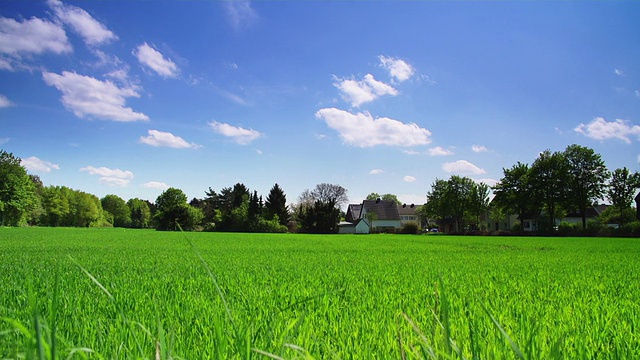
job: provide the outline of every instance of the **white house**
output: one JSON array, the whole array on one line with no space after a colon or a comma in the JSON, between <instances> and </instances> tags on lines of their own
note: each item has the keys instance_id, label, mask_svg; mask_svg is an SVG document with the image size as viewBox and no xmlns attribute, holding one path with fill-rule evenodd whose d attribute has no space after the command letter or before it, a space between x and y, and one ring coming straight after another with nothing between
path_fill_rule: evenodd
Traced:
<instances>
[{"instance_id":1,"label":"white house","mask_svg":"<svg viewBox=\"0 0 640 360\"><path fill-rule=\"evenodd\" d=\"M395 232L403 227L403 225L410 222L420 223L417 215L415 205L399 205L392 201L379 200L365 200L360 204L352 204L348 207L344 222L339 223L339 233L348 233L357 234L375 232Z\"/></svg>"}]
</instances>

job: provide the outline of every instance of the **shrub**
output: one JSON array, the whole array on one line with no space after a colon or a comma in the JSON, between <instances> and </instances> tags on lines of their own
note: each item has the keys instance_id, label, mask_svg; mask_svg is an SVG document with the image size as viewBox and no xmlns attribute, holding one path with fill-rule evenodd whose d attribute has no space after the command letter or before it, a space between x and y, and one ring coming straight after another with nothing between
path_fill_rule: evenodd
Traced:
<instances>
[{"instance_id":1,"label":"shrub","mask_svg":"<svg viewBox=\"0 0 640 360\"><path fill-rule=\"evenodd\" d=\"M406 222L402 227L402 233L407 234L418 234L419 232L419 227L417 223L413 222Z\"/></svg>"}]
</instances>

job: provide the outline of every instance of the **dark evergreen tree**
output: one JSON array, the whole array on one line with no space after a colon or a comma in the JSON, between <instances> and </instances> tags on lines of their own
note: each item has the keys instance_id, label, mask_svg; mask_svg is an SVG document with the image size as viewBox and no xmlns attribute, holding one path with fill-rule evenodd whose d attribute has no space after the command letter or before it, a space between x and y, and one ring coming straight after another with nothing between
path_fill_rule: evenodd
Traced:
<instances>
[{"instance_id":1,"label":"dark evergreen tree","mask_svg":"<svg viewBox=\"0 0 640 360\"><path fill-rule=\"evenodd\" d=\"M286 225L290 219L290 214L286 202L286 196L284 192L280 186L276 183L271 189L265 203L266 213L266 219L271 220L276 216L278 217L278 220L281 225Z\"/></svg>"}]
</instances>

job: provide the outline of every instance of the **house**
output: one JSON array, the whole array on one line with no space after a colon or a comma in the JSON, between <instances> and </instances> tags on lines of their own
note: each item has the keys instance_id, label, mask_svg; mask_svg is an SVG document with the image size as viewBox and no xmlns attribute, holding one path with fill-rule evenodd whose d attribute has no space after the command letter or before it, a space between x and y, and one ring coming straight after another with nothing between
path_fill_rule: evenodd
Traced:
<instances>
[{"instance_id":1,"label":"house","mask_svg":"<svg viewBox=\"0 0 640 360\"><path fill-rule=\"evenodd\" d=\"M375 232L395 232L402 228L404 224L411 222L419 224L419 220L415 211L417 207L414 205L398 205L393 201L379 200L365 200L360 204L349 204L344 222L339 223L339 233L346 233L357 234Z\"/></svg>"}]
</instances>

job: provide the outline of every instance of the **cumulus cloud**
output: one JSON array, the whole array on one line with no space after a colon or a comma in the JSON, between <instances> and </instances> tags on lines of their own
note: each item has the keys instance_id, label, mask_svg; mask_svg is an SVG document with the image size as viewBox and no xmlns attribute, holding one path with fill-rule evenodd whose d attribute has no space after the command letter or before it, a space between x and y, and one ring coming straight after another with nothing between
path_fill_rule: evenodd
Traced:
<instances>
[{"instance_id":1,"label":"cumulus cloud","mask_svg":"<svg viewBox=\"0 0 640 360\"><path fill-rule=\"evenodd\" d=\"M369 173L369 174L374 175L378 175L383 173L384 171L381 169L372 169Z\"/></svg>"},{"instance_id":2,"label":"cumulus cloud","mask_svg":"<svg viewBox=\"0 0 640 360\"><path fill-rule=\"evenodd\" d=\"M424 145L430 143L431 132L413 123L406 124L396 120L384 117L374 119L368 112L353 114L347 111L334 108L325 108L316 112L316 118L324 120L329 127L339 132L340 136L346 144L358 147L370 147L379 145L402 146L411 146Z\"/></svg>"},{"instance_id":3,"label":"cumulus cloud","mask_svg":"<svg viewBox=\"0 0 640 360\"><path fill-rule=\"evenodd\" d=\"M87 172L91 175L96 175L100 176L99 182L106 185L111 186L117 186L122 187L127 186L134 177L134 174L130 171L125 171L118 169L112 169L105 167L101 167L97 168L92 166L86 166L88 167L81 168L80 171Z\"/></svg>"},{"instance_id":4,"label":"cumulus cloud","mask_svg":"<svg viewBox=\"0 0 640 360\"><path fill-rule=\"evenodd\" d=\"M156 147L186 148L198 148L201 146L194 143L189 143L180 137L176 136L169 132L164 132L156 130L148 130L148 136L141 136L138 142Z\"/></svg>"},{"instance_id":5,"label":"cumulus cloud","mask_svg":"<svg viewBox=\"0 0 640 360\"><path fill-rule=\"evenodd\" d=\"M55 0L50 0L48 3L55 15L60 21L69 26L82 37L87 45L100 45L117 39L117 36L104 25L91 16L88 12L78 7L62 3L61 1Z\"/></svg>"},{"instance_id":6,"label":"cumulus cloud","mask_svg":"<svg viewBox=\"0 0 640 360\"><path fill-rule=\"evenodd\" d=\"M410 182L408 183L415 182L417 180L416 177L408 175L406 176L404 176L403 180L406 182Z\"/></svg>"},{"instance_id":7,"label":"cumulus cloud","mask_svg":"<svg viewBox=\"0 0 640 360\"><path fill-rule=\"evenodd\" d=\"M362 80L335 78L336 82L334 84L342 93L341 95L343 99L351 104L352 106L357 107L365 103L373 101L382 96L387 95L394 96L398 95L398 91L391 86L383 82L377 80L370 74L366 74Z\"/></svg>"},{"instance_id":8,"label":"cumulus cloud","mask_svg":"<svg viewBox=\"0 0 640 360\"><path fill-rule=\"evenodd\" d=\"M444 147L436 146L438 147L430 148L428 151L429 156L449 156L455 154L451 150L443 148Z\"/></svg>"},{"instance_id":9,"label":"cumulus cloud","mask_svg":"<svg viewBox=\"0 0 640 360\"><path fill-rule=\"evenodd\" d=\"M69 72L65 71L60 75L55 73L43 72L43 80L50 86L54 86L63 93L62 100L63 104L78 117L83 118L86 116L107 120L126 122L137 121L145 121L149 120L148 116L142 113L134 112L131 108L125 107L126 97L140 97L134 88L130 87L126 88L120 88L110 81L103 81L87 76L80 75L74 72Z\"/></svg>"},{"instance_id":10,"label":"cumulus cloud","mask_svg":"<svg viewBox=\"0 0 640 360\"><path fill-rule=\"evenodd\" d=\"M403 60L397 58L387 57L381 55L379 58L381 66L389 71L389 75L397 82L402 82L409 79L415 72L414 68Z\"/></svg>"},{"instance_id":11,"label":"cumulus cloud","mask_svg":"<svg viewBox=\"0 0 640 360\"><path fill-rule=\"evenodd\" d=\"M230 125L230 124L214 121L209 123L209 125L215 132L227 137L231 138L237 143L241 145L246 145L259 138L263 136L263 134L255 130L251 129L247 129Z\"/></svg>"},{"instance_id":12,"label":"cumulus cloud","mask_svg":"<svg viewBox=\"0 0 640 360\"><path fill-rule=\"evenodd\" d=\"M67 53L72 51L72 47L68 41L65 31L60 25L34 17L28 20L18 21L10 18L0 17L0 54L3 54L18 58L24 55L39 54L50 52L57 54ZM2 68L11 67L11 64L4 58Z\"/></svg>"},{"instance_id":13,"label":"cumulus cloud","mask_svg":"<svg viewBox=\"0 0 640 360\"><path fill-rule=\"evenodd\" d=\"M168 189L170 186L163 182L151 181L152 182L148 182L141 185L146 188L150 188L164 190Z\"/></svg>"},{"instance_id":14,"label":"cumulus cloud","mask_svg":"<svg viewBox=\"0 0 640 360\"><path fill-rule=\"evenodd\" d=\"M133 54L141 64L156 72L159 75L166 78L172 78L178 76L178 68L176 64L169 59L167 59L158 51L146 43L138 46L133 52Z\"/></svg>"},{"instance_id":15,"label":"cumulus cloud","mask_svg":"<svg viewBox=\"0 0 640 360\"><path fill-rule=\"evenodd\" d=\"M3 108L13 106L13 103L5 96L0 94L0 108Z\"/></svg>"},{"instance_id":16,"label":"cumulus cloud","mask_svg":"<svg viewBox=\"0 0 640 360\"><path fill-rule=\"evenodd\" d=\"M449 173L452 173L468 175L475 175L482 174L486 173L486 171L469 162L465 160L458 160L458 161L446 163L442 166L443 170Z\"/></svg>"},{"instance_id":17,"label":"cumulus cloud","mask_svg":"<svg viewBox=\"0 0 640 360\"><path fill-rule=\"evenodd\" d=\"M34 156L21 160L21 165L27 169L28 171L44 173L48 173L52 170L58 170L61 168L57 165L40 159Z\"/></svg>"},{"instance_id":18,"label":"cumulus cloud","mask_svg":"<svg viewBox=\"0 0 640 360\"><path fill-rule=\"evenodd\" d=\"M472 151L478 153L484 152L488 152L489 150L485 146L481 145L472 145Z\"/></svg>"},{"instance_id":19,"label":"cumulus cloud","mask_svg":"<svg viewBox=\"0 0 640 360\"><path fill-rule=\"evenodd\" d=\"M603 117L597 117L587 125L582 123L573 130L595 140L601 140L618 139L623 141L628 144L632 142L629 136L636 136L640 141L640 125L634 125L629 122L630 121L618 119L615 121L607 122Z\"/></svg>"}]
</instances>

